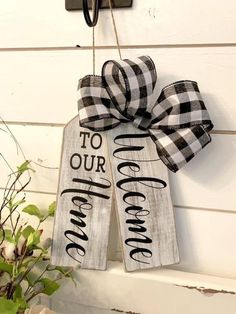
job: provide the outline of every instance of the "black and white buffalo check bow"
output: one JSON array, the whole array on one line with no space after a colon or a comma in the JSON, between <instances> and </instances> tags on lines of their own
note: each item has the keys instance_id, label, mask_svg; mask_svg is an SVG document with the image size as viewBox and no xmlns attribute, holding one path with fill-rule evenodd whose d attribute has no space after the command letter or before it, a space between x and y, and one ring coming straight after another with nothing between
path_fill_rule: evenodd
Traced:
<instances>
[{"instance_id":1,"label":"black and white buffalo check bow","mask_svg":"<svg viewBox=\"0 0 236 314\"><path fill-rule=\"evenodd\" d=\"M132 122L138 128L142 130L147 130L155 143L160 158L171 171L175 172L189 161L205 146L212 140L209 133L213 126L206 108L203 101L196 82L188 80L178 81L171 84L163 88L158 99L155 99L153 91L156 84L157 79L155 66L151 58L147 56L142 56L133 60L108 61L103 65L102 72L102 76L95 76L89 75L80 80L79 89L79 109L80 125L95 131L103 131L111 129L122 123Z\"/></svg>"}]
</instances>

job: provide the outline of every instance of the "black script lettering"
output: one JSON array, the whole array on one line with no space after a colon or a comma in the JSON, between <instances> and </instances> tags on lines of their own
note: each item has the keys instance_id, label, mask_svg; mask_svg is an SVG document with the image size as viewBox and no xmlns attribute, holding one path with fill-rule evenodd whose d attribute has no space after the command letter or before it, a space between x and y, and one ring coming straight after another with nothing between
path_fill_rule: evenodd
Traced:
<instances>
[{"instance_id":1,"label":"black script lettering","mask_svg":"<svg viewBox=\"0 0 236 314\"><path fill-rule=\"evenodd\" d=\"M116 136L113 142L122 148L118 148L113 152L113 156L121 160L128 160L130 159L120 157L118 153L134 151L138 152L143 150L144 148L144 146L139 146L127 144L120 143L119 140L129 139L133 139L138 138L136 139L148 138L150 137L149 133L144 133L140 134L124 134ZM151 160L144 160L132 159L132 161L144 162L148 162L160 160L159 156L157 159Z\"/></svg>"},{"instance_id":2,"label":"black script lettering","mask_svg":"<svg viewBox=\"0 0 236 314\"><path fill-rule=\"evenodd\" d=\"M127 167L128 168L134 172L139 172L140 170L140 166L137 164L133 162L122 162L117 166L117 170L122 174L128 178L118 181L117 184L118 187L125 191L127 191L127 190L122 188L122 185L128 183L137 182L147 187L153 188L156 189L162 189L166 187L167 186L166 182L162 180L157 178L145 177L132 177L132 176L128 174L123 172L122 170ZM147 184L146 182L150 182L157 183L159 184L156 186Z\"/></svg>"},{"instance_id":3,"label":"black script lettering","mask_svg":"<svg viewBox=\"0 0 236 314\"><path fill-rule=\"evenodd\" d=\"M137 192L133 191L135 192L128 192L124 194L123 198L124 202L131 205L130 203L125 200L130 197L137 197L135 198L140 197L142 198L142 200L141 202L143 202L147 199L146 198L143 193Z\"/></svg>"},{"instance_id":4,"label":"black script lettering","mask_svg":"<svg viewBox=\"0 0 236 314\"><path fill-rule=\"evenodd\" d=\"M76 232L71 230L67 230L69 231L65 231L64 234L66 237L70 242L70 243L66 245L66 251L69 256L78 262L81 263L81 261L77 259L70 253L72 249L75 250L78 255L82 257L85 256L86 252L84 247L76 242L78 240L80 236L81 235ZM75 238L75 240L72 239Z\"/></svg>"},{"instance_id":5,"label":"black script lettering","mask_svg":"<svg viewBox=\"0 0 236 314\"><path fill-rule=\"evenodd\" d=\"M61 196L68 193L74 193L79 194L71 196L71 203L77 207L77 209L71 209L70 212L71 217L70 221L77 230L66 230L64 233L65 237L71 242L66 245L66 251L69 256L81 264L81 261L75 257L73 253L74 249L78 255L82 257L85 256L86 252L85 247L77 241L88 242L88 237L83 230L86 226L85 220L87 216L85 212L93 209L93 205L88 202L88 198L92 196L105 199L109 199L111 197L100 192L91 191L91 187L95 187L101 189L107 189L111 187L111 182L103 178L102 179L105 183L94 182L90 177L90 180L77 178L73 178L72 182L78 183L87 186L87 189L77 188L70 188L66 189L61 192Z\"/></svg>"},{"instance_id":6,"label":"black script lettering","mask_svg":"<svg viewBox=\"0 0 236 314\"><path fill-rule=\"evenodd\" d=\"M160 187L150 186L152 185L148 185L144 184L147 186L156 189L161 189L166 187L166 183L162 180L156 178L144 177L132 177L124 179L118 181L117 184L117 186L121 189L125 191L129 191L121 186L125 185L124 184L136 182L140 183L145 182L156 182L161 184L161 186Z\"/></svg>"},{"instance_id":7,"label":"black script lettering","mask_svg":"<svg viewBox=\"0 0 236 314\"><path fill-rule=\"evenodd\" d=\"M111 197L106 195L89 190L79 189L73 188L71 189L66 189L61 192L61 196L66 193L72 193L85 194L89 196L94 196L106 199L108 199ZM108 189L110 186L111 188L111 184L108 180L104 179L104 180L109 183L107 185L89 180L83 179L76 178L72 179L72 181L78 183L82 183L86 184L90 186L94 186L98 187L102 189ZM86 203L87 201L84 197L80 196L78 196L80 202Z\"/></svg>"},{"instance_id":8,"label":"black script lettering","mask_svg":"<svg viewBox=\"0 0 236 314\"><path fill-rule=\"evenodd\" d=\"M120 147L114 150L113 155L116 158L123 161L118 164L117 170L123 177L115 183L118 188L125 192L123 196L123 200L126 204L125 213L130 216L126 220L128 231L133 235L124 240L127 246L131 247L129 254L132 259L140 263L149 264L151 263L146 260L152 257L152 252L150 248L144 247L149 245L154 241L146 234L152 231L147 230L145 218L150 214L150 210L145 208L139 204L143 204L145 205L147 197L144 192L135 191L129 189L143 185L152 189L164 189L167 185L165 181L158 178L145 176L137 176L141 169L139 162L150 162L157 161L160 159L150 160L144 160L130 159L127 156L129 152L134 155L146 148L141 145L130 145L130 139L140 139L150 137L149 133L143 133L141 134L124 134L116 136L113 142ZM124 139L128 140L126 145Z\"/></svg>"},{"instance_id":9,"label":"black script lettering","mask_svg":"<svg viewBox=\"0 0 236 314\"><path fill-rule=\"evenodd\" d=\"M142 261L134 257L135 254L140 254L144 257L146 258L150 258L152 257L152 253L149 249L145 248L138 248L131 250L130 255L131 258L136 261L139 262L146 264L150 264L150 263ZM144 254L147 253L146 255Z\"/></svg>"}]
</instances>

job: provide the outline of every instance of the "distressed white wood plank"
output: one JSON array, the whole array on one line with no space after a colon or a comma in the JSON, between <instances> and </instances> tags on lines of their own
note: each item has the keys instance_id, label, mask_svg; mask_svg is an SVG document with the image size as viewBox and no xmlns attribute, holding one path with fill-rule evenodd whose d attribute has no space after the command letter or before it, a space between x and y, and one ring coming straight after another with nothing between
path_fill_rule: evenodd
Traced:
<instances>
[{"instance_id":1,"label":"distressed white wood plank","mask_svg":"<svg viewBox=\"0 0 236 314\"><path fill-rule=\"evenodd\" d=\"M120 36L121 43L130 45L145 44L213 43L226 42L235 42L236 20L236 5L234 0L227 0L225 4L213 0L201 1L192 0L191 2L187 0L179 0L177 3L170 0L148 0L142 1L138 0L134 0L134 5L132 9L120 10L116 11L115 15ZM0 10L1 14L0 25L1 47L25 47L60 46L91 45L91 31L85 23L82 12L67 12L64 7L64 0L43 0L35 8L35 2L28 0L9 0L0 2ZM99 24L96 30L97 36L97 43L103 45L113 44L115 43L109 10L101 11L99 19ZM213 13L209 18L209 12Z\"/></svg>"},{"instance_id":2,"label":"distressed white wood plank","mask_svg":"<svg viewBox=\"0 0 236 314\"><path fill-rule=\"evenodd\" d=\"M105 270L107 263L107 251L110 222L112 199L112 178L111 174L105 135L90 131L79 126L79 116L77 116L65 126L63 140L57 200L57 207L54 228L52 255L51 261L53 265L66 266L76 266L80 264L81 268Z\"/></svg>"},{"instance_id":3,"label":"distressed white wood plank","mask_svg":"<svg viewBox=\"0 0 236 314\"><path fill-rule=\"evenodd\" d=\"M12 121L54 123L66 123L77 114L77 87L79 78L92 72L92 51L37 51L35 52L0 52L0 59L1 68L0 83L2 87L0 99L1 103L1 110L0 114L6 121ZM236 73L236 48L231 47L227 48L190 48L168 49L140 49L123 51L123 57L131 58L142 55L150 55L156 65L158 78L157 85L157 95L161 88L174 81L184 79L191 79L197 81L216 129L221 130L236 130L236 121L234 117L236 113L236 108L232 99L236 99L236 90L234 84ZM102 50L97 52L97 74L100 74L102 64L108 59L117 59L118 55L116 50Z\"/></svg>"},{"instance_id":4,"label":"distressed white wood plank","mask_svg":"<svg viewBox=\"0 0 236 314\"><path fill-rule=\"evenodd\" d=\"M212 135L212 142L203 151L176 174L170 174L171 189L174 205L187 206L208 208L223 209L235 211L236 210L235 187L236 183L235 179L236 167L235 161L236 151L236 136L232 135Z\"/></svg>"},{"instance_id":5,"label":"distressed white wood plank","mask_svg":"<svg viewBox=\"0 0 236 314\"><path fill-rule=\"evenodd\" d=\"M172 199L175 205L209 208L236 211L235 191L236 185L236 163L234 157L236 153L236 136L232 135L212 135L212 142L187 165L176 174L170 174L170 183ZM62 127L16 126L10 125L10 127L20 143L28 159L36 161L45 166L59 167L60 154L62 139ZM43 168L33 164L36 173L32 175L32 181L29 186L30 190L42 191L56 194L58 175L58 169L51 169ZM21 156L17 156L15 144L3 133L0 132L1 151L9 161L13 167L20 164L23 160ZM0 187L3 187L7 177L8 171L3 161L0 158L1 166L1 170Z\"/></svg>"},{"instance_id":6,"label":"distressed white wood plank","mask_svg":"<svg viewBox=\"0 0 236 314\"><path fill-rule=\"evenodd\" d=\"M141 131L136 128L131 124L126 124L115 128L107 133L108 144L113 180L115 205L119 221L125 267L127 271L131 271L152 268L163 265L167 265L178 263L179 259L172 205L170 195L168 175L168 170L159 159L156 151L156 147L154 143L147 132ZM128 136L123 139L122 136Z\"/></svg>"},{"instance_id":7,"label":"distressed white wood plank","mask_svg":"<svg viewBox=\"0 0 236 314\"><path fill-rule=\"evenodd\" d=\"M118 309L127 312L132 312L146 314L157 314L157 308L160 313L167 314L179 313L198 314L198 313L207 314L211 313L218 314L226 313L229 314L234 314L236 305L235 290L236 285L235 280L177 271L163 269L161 270L151 270L124 274L121 263L111 263L107 272L101 272L82 270L77 274L81 284L75 289L72 283L67 282L59 292L54 295L54 302L60 301L81 303L85 305L95 306L108 309Z\"/></svg>"},{"instance_id":8,"label":"distressed white wood plank","mask_svg":"<svg viewBox=\"0 0 236 314\"><path fill-rule=\"evenodd\" d=\"M175 212L177 235L180 251L180 255L181 259L180 264L171 266L172 268L180 270L231 278L236 279L236 271L235 267L236 261L236 255L234 249L234 240L236 236L236 231L235 227L236 223L236 213L226 213L210 211L200 211L196 209L175 208Z\"/></svg>"}]
</instances>

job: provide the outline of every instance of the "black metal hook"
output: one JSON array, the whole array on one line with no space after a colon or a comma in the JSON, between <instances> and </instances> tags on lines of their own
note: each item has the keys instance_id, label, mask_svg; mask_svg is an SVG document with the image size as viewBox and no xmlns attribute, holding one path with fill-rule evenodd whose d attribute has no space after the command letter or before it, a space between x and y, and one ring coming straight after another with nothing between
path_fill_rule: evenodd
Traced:
<instances>
[{"instance_id":1,"label":"black metal hook","mask_svg":"<svg viewBox=\"0 0 236 314\"><path fill-rule=\"evenodd\" d=\"M88 0L83 0L83 11L84 17L86 22L89 27L93 27L96 26L98 20L99 12L99 0L94 0L93 16L93 20L92 21L90 15L89 11Z\"/></svg>"}]
</instances>

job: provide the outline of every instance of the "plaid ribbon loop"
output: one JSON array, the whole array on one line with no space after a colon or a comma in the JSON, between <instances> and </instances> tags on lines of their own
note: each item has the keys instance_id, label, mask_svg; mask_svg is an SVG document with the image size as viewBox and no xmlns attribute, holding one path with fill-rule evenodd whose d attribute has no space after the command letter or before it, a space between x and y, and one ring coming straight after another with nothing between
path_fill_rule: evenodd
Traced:
<instances>
[{"instance_id":1,"label":"plaid ribbon loop","mask_svg":"<svg viewBox=\"0 0 236 314\"><path fill-rule=\"evenodd\" d=\"M122 123L132 122L138 128L142 130L147 130L155 143L160 158L171 171L176 172L190 160L212 140L209 133L213 126L207 110L203 101L196 82L188 80L175 82L163 88L158 99L154 99L154 90L157 78L155 66L151 58L147 56L143 56L132 60L108 61L103 65L102 72L102 76L95 76L89 75L80 80L79 87L79 98L78 102L79 108L80 125L95 131L103 131L111 129Z\"/></svg>"}]
</instances>

